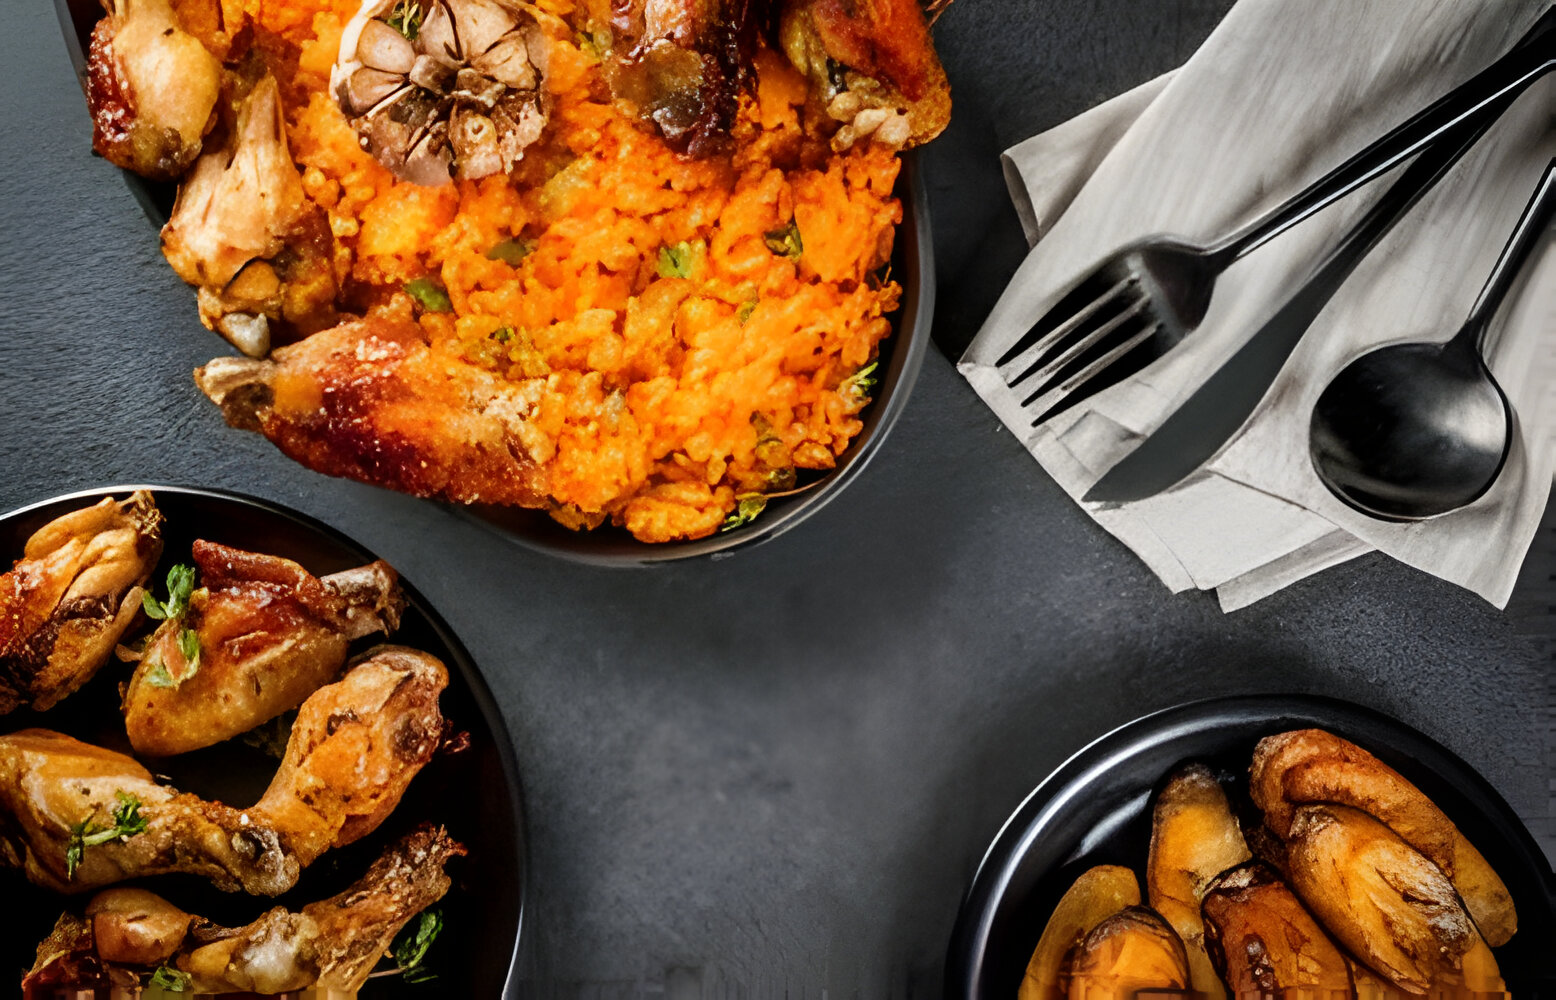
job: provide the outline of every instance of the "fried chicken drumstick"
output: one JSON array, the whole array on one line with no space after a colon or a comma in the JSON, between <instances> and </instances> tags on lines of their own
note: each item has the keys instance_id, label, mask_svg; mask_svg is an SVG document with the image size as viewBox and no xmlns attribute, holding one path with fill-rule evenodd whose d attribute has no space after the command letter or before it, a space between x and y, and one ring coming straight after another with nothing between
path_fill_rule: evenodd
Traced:
<instances>
[{"instance_id":1,"label":"fried chicken drumstick","mask_svg":"<svg viewBox=\"0 0 1556 1000\"><path fill-rule=\"evenodd\" d=\"M0 578L0 715L25 705L45 711L90 679L107 659L141 606L141 590L161 554L161 518L149 493L140 490L124 501L105 498L94 506L62 516L37 531L26 543L24 557Z\"/></svg>"},{"instance_id":2,"label":"fried chicken drumstick","mask_svg":"<svg viewBox=\"0 0 1556 1000\"><path fill-rule=\"evenodd\" d=\"M314 986L352 992L361 987L400 929L417 914L443 897L451 883L443 868L451 858L465 854L464 848L440 829L424 823L386 850L364 875L342 893L292 911L277 906L246 926L228 929L182 911L158 895L141 889L115 888L97 894L80 915L67 911L39 948L36 962L23 981L24 997L43 999L59 987L87 988L97 985L138 986L143 975L160 966L171 970L187 991L215 994L248 991L273 995Z\"/></svg>"},{"instance_id":3,"label":"fried chicken drumstick","mask_svg":"<svg viewBox=\"0 0 1556 1000\"><path fill-rule=\"evenodd\" d=\"M191 549L202 586L187 596L187 605L170 596L180 607L164 621L147 644L124 696L125 721L131 744L138 753L161 757L181 753L229 739L300 705L313 692L336 677L345 664L350 641L396 628L404 602L393 569L381 561L319 579L291 560L196 540Z\"/></svg>"},{"instance_id":4,"label":"fried chicken drumstick","mask_svg":"<svg viewBox=\"0 0 1556 1000\"><path fill-rule=\"evenodd\" d=\"M375 830L396 806L410 781L442 744L444 721L436 701L449 680L445 666L432 656L402 647L384 646L369 652L341 681L318 690L302 704L281 765L259 802L243 810L154 783L149 772L132 758L49 730L31 729L0 737L0 863L20 868L33 883L61 892L83 892L134 877L172 872L196 873L224 890L274 896L294 886L300 871L329 849L349 844Z\"/></svg>"}]
</instances>

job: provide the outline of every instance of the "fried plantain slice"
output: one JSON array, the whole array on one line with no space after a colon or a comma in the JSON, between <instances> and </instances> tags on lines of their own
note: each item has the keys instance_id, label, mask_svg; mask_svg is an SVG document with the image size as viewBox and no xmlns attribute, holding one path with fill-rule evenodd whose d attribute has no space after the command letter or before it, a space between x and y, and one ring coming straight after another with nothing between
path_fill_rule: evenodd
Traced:
<instances>
[{"instance_id":1,"label":"fried plantain slice","mask_svg":"<svg viewBox=\"0 0 1556 1000\"><path fill-rule=\"evenodd\" d=\"M1357 809L1340 805L1303 805L1296 809L1289 828L1288 883L1321 923L1354 954L1401 991L1422 994L1444 977L1461 972L1466 957L1480 937L1443 871L1377 819Z\"/></svg>"},{"instance_id":2,"label":"fried plantain slice","mask_svg":"<svg viewBox=\"0 0 1556 1000\"><path fill-rule=\"evenodd\" d=\"M1141 897L1136 877L1129 868L1111 865L1100 865L1083 872L1061 898L1055 908L1031 957L1018 993L1018 1000L1062 1000L1067 994L1070 959L1075 955L1089 932L1105 919L1127 907L1139 905Z\"/></svg>"},{"instance_id":3,"label":"fried plantain slice","mask_svg":"<svg viewBox=\"0 0 1556 1000\"><path fill-rule=\"evenodd\" d=\"M1223 872L1208 889L1203 902L1205 945L1212 961L1234 997L1265 996L1350 996L1353 982L1344 957L1272 867L1255 860Z\"/></svg>"},{"instance_id":4,"label":"fried plantain slice","mask_svg":"<svg viewBox=\"0 0 1556 1000\"><path fill-rule=\"evenodd\" d=\"M1206 952L1201 902L1207 889L1220 873L1249 859L1251 854L1221 786L1209 769L1202 764L1189 764L1174 773L1158 795L1153 814L1153 825L1147 872L1149 903L1174 928L1185 948L1193 989L1209 998L1224 998L1227 994Z\"/></svg>"},{"instance_id":5,"label":"fried plantain slice","mask_svg":"<svg viewBox=\"0 0 1556 1000\"><path fill-rule=\"evenodd\" d=\"M1312 729L1284 733L1263 739L1255 750L1250 771L1250 793L1273 831L1285 838L1296 810L1304 803L1329 802L1353 807L1376 817L1413 848L1430 859L1448 876L1486 941L1494 947L1506 943L1517 930L1517 914L1510 892L1491 866L1438 807L1416 787L1364 749L1322 730Z\"/></svg>"},{"instance_id":6,"label":"fried plantain slice","mask_svg":"<svg viewBox=\"0 0 1556 1000\"><path fill-rule=\"evenodd\" d=\"M1119 1000L1147 990L1186 990L1189 985L1189 972L1183 944L1168 923L1152 909L1140 906L1130 906L1105 919L1088 933L1074 959L1067 995L1068 1000Z\"/></svg>"}]
</instances>

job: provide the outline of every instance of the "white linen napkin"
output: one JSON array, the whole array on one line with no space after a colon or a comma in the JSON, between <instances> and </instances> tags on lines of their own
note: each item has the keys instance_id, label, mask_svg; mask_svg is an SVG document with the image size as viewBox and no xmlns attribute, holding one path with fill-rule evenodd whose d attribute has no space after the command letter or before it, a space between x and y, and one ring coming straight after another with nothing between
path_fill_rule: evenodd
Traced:
<instances>
[{"instance_id":1,"label":"white linen napkin","mask_svg":"<svg viewBox=\"0 0 1556 1000\"><path fill-rule=\"evenodd\" d=\"M1306 0L1241 0L1185 66L1006 151L1004 169L1032 249L958 366L972 385L1070 495L1078 498L1161 422L1252 335L1393 180L1383 177L1244 258L1221 276L1204 323L1181 346L1145 370L1035 429L995 362L1076 280L1118 247L1156 232L1205 241L1223 234L1290 195L1505 52L1543 11L1550 0ZM1517 413L1511 454L1497 484L1475 504L1438 518L1406 524L1377 521L1342 504L1319 482L1308 460L1307 422L1318 393L1350 359L1388 341L1445 340L1457 330L1546 164L1556 153L1556 80L1539 81L1370 254L1319 315L1249 420L1215 457L1177 487L1155 497L1106 509L1083 503L1089 514L1133 549L1171 589L1216 589L1225 611L1243 606L1316 572L1376 548L1504 606L1543 512L1556 462L1556 252L1537 253L1500 311L1488 344L1488 362Z\"/></svg>"}]
</instances>

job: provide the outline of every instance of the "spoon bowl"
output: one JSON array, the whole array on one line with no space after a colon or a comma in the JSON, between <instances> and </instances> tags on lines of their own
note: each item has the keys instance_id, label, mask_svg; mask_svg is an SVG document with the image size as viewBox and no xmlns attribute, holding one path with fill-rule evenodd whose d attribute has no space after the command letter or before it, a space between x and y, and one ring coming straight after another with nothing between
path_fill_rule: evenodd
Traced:
<instances>
[{"instance_id":1,"label":"spoon bowl","mask_svg":"<svg viewBox=\"0 0 1556 1000\"><path fill-rule=\"evenodd\" d=\"M1419 520L1458 510L1485 495L1502 471L1510 447L1513 415L1511 405L1483 359L1483 342L1491 322L1522 265L1542 237L1556 203L1556 160L1551 160L1461 328L1447 343L1411 342L1391 344L1366 353L1346 366L1321 393L1310 419L1310 458L1317 476L1336 497L1364 513L1386 520Z\"/></svg>"},{"instance_id":2,"label":"spoon bowl","mask_svg":"<svg viewBox=\"0 0 1556 1000\"><path fill-rule=\"evenodd\" d=\"M1390 520L1416 520L1439 515L1472 503L1488 490L1504 466L1510 443L1511 407L1477 352L1457 350L1450 344L1402 343L1379 348L1351 362L1324 391L1314 409L1310 429L1313 464L1321 480L1333 493L1364 512Z\"/></svg>"}]
</instances>

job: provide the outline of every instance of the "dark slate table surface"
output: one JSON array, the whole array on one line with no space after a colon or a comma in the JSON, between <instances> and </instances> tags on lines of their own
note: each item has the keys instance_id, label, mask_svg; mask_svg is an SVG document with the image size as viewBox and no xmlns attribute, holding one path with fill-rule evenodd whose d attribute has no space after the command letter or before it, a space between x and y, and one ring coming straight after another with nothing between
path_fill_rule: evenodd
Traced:
<instances>
[{"instance_id":1,"label":"dark slate table surface","mask_svg":"<svg viewBox=\"0 0 1556 1000\"><path fill-rule=\"evenodd\" d=\"M290 505L340 527L396 565L449 619L486 672L511 728L526 788L534 853L526 995L541 997L934 997L959 897L1000 822L1050 769L1098 734L1148 711L1216 694L1299 691L1343 696L1390 713L1433 736L1479 768L1551 847L1556 707L1547 616L1556 548L1543 536L1509 612L1377 555L1357 560L1229 616L1203 594L1170 596L1129 553L1076 510L978 400L951 366L1024 251L996 164L998 150L1181 62L1225 11L1223 0L957 0L936 29L958 107L953 125L922 159L931 191L940 291L936 341L903 419L863 478L799 530L731 559L625 571L581 567L515 547L438 506L308 472L284 460L261 438L228 430L188 374L225 347L198 324L192 294L162 261L155 236L116 169L89 155L89 123L48 2L10 2L0 38L1 151L7 196L0 203L0 509L81 488L136 480L232 488Z\"/></svg>"}]
</instances>

